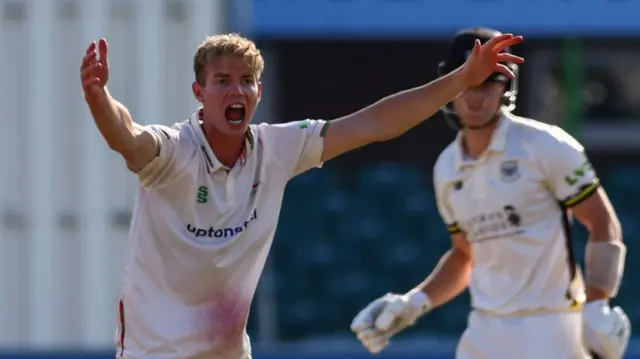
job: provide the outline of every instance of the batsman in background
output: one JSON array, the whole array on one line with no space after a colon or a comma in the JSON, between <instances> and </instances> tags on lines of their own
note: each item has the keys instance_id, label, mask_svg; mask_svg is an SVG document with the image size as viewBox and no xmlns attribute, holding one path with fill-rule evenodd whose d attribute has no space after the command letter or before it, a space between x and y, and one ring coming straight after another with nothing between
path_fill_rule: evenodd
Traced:
<instances>
[{"instance_id":1,"label":"batsman in background","mask_svg":"<svg viewBox=\"0 0 640 359\"><path fill-rule=\"evenodd\" d=\"M609 299L616 295L622 278L626 251L618 218L580 143L560 128L511 114L517 95L517 82L496 72L483 83L466 90L443 109L446 116L459 130L457 137L440 155L434 167L434 185L438 209L449 231L453 244L426 280L405 294L388 294L372 302L354 318L351 328L365 347L374 354L383 350L392 336L412 324L421 316L456 297L468 287L471 293L472 311L456 352L456 359L581 359L596 355L604 359L620 359L625 351L630 334L630 323L622 309L609 307ZM452 40L447 59L439 65L439 75L444 76L465 62L476 41L487 42L501 33L485 27L461 31ZM586 250L586 286L572 251L570 224L574 215L590 232ZM510 62L508 66L517 75L518 66Z\"/></svg>"}]
</instances>

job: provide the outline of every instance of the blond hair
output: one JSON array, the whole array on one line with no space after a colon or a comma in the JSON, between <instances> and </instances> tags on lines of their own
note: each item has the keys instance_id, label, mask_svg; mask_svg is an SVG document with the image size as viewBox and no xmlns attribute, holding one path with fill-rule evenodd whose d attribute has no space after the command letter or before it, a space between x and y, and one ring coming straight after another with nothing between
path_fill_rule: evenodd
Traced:
<instances>
[{"instance_id":1,"label":"blond hair","mask_svg":"<svg viewBox=\"0 0 640 359\"><path fill-rule=\"evenodd\" d=\"M224 56L230 56L243 59L252 70L257 79L259 79L264 69L264 60L259 49L257 47L254 42L236 33L229 33L219 35L209 36L198 48L194 56L194 71L196 81L202 85L206 83L206 70L207 66L217 59Z\"/></svg>"}]
</instances>

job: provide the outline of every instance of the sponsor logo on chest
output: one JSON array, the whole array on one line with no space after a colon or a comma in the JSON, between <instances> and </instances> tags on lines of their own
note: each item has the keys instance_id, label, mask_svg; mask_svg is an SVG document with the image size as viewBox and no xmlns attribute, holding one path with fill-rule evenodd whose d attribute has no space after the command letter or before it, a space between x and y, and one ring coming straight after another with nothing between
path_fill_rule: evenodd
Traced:
<instances>
[{"instance_id":1,"label":"sponsor logo on chest","mask_svg":"<svg viewBox=\"0 0 640 359\"><path fill-rule=\"evenodd\" d=\"M253 221L257 219L257 210L254 210L252 214L245 222L240 225L233 227L224 227L218 228L211 226L207 228L200 228L190 223L186 226L187 231L192 233L196 238L202 238L206 237L211 238L229 238L234 237L243 232L250 226Z\"/></svg>"}]
</instances>

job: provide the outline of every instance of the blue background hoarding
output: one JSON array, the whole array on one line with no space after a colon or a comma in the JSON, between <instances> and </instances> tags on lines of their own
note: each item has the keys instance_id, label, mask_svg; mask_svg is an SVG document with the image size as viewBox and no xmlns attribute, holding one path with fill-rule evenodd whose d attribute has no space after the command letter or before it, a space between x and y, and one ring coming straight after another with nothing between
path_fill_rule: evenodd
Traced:
<instances>
[{"instance_id":1,"label":"blue background hoarding","mask_svg":"<svg viewBox=\"0 0 640 359\"><path fill-rule=\"evenodd\" d=\"M438 37L449 34L460 28L482 25L540 37L577 34L595 37L606 36L634 36L640 34L640 22L637 17L640 12L640 1L634 0L448 0L444 1L428 0L242 0L231 2L231 18L235 27L259 36L281 38L326 37Z\"/></svg>"}]
</instances>

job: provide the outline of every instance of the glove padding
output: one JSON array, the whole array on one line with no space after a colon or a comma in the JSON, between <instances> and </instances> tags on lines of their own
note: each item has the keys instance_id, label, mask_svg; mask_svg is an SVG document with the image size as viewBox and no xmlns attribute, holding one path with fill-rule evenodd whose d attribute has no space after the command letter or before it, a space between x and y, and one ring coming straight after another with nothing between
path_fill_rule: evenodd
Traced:
<instances>
[{"instance_id":1,"label":"glove padding","mask_svg":"<svg viewBox=\"0 0 640 359\"><path fill-rule=\"evenodd\" d=\"M619 307L610 307L608 301L604 300L600 300L587 303L584 308L583 312L584 322L583 332L585 344L588 350L594 353L599 357L603 359L622 359L626 350L631 332L631 324L625 312Z\"/></svg>"},{"instance_id":2,"label":"glove padding","mask_svg":"<svg viewBox=\"0 0 640 359\"><path fill-rule=\"evenodd\" d=\"M417 319L423 314L424 310L411 303L411 294L400 295L390 293L377 299L372 302L359 312L353 320L351 326L351 330L357 335L358 339L371 353L376 354L383 350L390 342L391 337L402 330L414 324Z\"/></svg>"}]
</instances>

